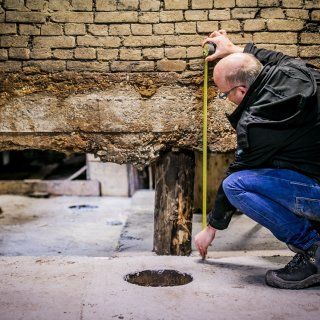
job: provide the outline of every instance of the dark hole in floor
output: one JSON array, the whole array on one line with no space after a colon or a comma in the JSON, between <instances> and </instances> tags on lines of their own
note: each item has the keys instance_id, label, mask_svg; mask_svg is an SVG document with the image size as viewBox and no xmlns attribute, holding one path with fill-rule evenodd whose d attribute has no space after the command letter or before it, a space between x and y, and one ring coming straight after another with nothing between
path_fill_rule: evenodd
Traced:
<instances>
[{"instance_id":1,"label":"dark hole in floor","mask_svg":"<svg viewBox=\"0 0 320 320\"><path fill-rule=\"evenodd\" d=\"M178 286L187 284L194 280L191 275L174 270L145 270L138 272L129 274L124 277L125 281L130 282L128 283L135 284L141 286L161 287L172 286Z\"/></svg>"},{"instance_id":2,"label":"dark hole in floor","mask_svg":"<svg viewBox=\"0 0 320 320\"><path fill-rule=\"evenodd\" d=\"M98 208L98 206L94 205L83 204L81 205L75 205L69 206L69 208L75 210L84 211Z\"/></svg>"}]
</instances>

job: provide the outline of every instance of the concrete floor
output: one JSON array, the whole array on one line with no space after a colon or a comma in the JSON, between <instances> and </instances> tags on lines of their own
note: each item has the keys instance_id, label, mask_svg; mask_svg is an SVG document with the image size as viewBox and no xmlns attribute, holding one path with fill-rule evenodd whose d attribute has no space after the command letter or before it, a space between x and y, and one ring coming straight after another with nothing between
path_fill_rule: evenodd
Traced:
<instances>
[{"instance_id":1,"label":"concrete floor","mask_svg":"<svg viewBox=\"0 0 320 320\"><path fill-rule=\"evenodd\" d=\"M300 291L280 290L268 287L264 282L264 273L271 268L278 268L288 261L292 254L266 230L244 216L236 216L227 230L218 233L205 262L200 260L196 251L189 257L156 256L152 251L153 223L153 192L140 191L131 199L126 198L58 197L47 199L35 199L17 196L0 196L0 206L3 212L0 216L0 320L31 319L148 319L153 320L166 319L319 319L320 309L320 286ZM191 274L194 280L187 285L174 287L142 287L128 283L123 279L126 274L147 269L155 270L172 269ZM201 228L201 216L195 215L193 235ZM70 209L69 206L85 204L98 207L86 209Z\"/></svg>"}]
</instances>

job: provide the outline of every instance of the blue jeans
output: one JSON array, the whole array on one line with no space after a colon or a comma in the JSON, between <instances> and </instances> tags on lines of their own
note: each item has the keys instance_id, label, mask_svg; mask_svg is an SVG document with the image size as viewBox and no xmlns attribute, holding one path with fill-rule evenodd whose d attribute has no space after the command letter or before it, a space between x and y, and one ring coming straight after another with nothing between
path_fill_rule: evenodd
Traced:
<instances>
[{"instance_id":1,"label":"blue jeans","mask_svg":"<svg viewBox=\"0 0 320 320\"><path fill-rule=\"evenodd\" d=\"M313 179L292 170L284 169L255 169L236 172L228 176L223 182L223 188L226 195L232 205L254 220L270 230L279 240L292 245L300 249L306 250L316 242L320 240L320 236L311 224L310 220L320 221L320 184Z\"/></svg>"}]
</instances>

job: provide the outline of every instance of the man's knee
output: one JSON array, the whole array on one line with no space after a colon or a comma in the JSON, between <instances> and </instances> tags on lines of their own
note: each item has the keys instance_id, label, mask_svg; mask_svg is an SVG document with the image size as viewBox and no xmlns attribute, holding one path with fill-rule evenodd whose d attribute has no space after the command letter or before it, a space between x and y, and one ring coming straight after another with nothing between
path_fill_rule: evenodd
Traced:
<instances>
[{"instance_id":1,"label":"man's knee","mask_svg":"<svg viewBox=\"0 0 320 320\"><path fill-rule=\"evenodd\" d=\"M231 194L237 193L245 191L249 191L250 188L251 190L251 181L250 177L254 176L253 171L251 174L250 170L242 170L244 171L239 171L231 174L223 180L222 186L224 191L227 196Z\"/></svg>"},{"instance_id":2,"label":"man's knee","mask_svg":"<svg viewBox=\"0 0 320 320\"><path fill-rule=\"evenodd\" d=\"M241 176L241 172L236 172L231 174L223 180L222 186L224 191L227 196L233 191L239 191L243 189L243 186Z\"/></svg>"}]
</instances>

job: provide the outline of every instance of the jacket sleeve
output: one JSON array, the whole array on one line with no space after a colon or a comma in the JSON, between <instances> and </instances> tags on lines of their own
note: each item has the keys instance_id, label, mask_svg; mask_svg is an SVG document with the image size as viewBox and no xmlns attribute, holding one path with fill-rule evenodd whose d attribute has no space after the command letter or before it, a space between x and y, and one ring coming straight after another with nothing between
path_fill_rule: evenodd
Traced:
<instances>
[{"instance_id":1,"label":"jacket sleeve","mask_svg":"<svg viewBox=\"0 0 320 320\"><path fill-rule=\"evenodd\" d=\"M282 59L292 59L292 57L285 55L281 52L273 51L261 48L257 48L253 43L249 43L245 46L244 51L245 53L249 53L253 55L264 65L271 62L276 63L280 61Z\"/></svg>"},{"instance_id":2,"label":"jacket sleeve","mask_svg":"<svg viewBox=\"0 0 320 320\"><path fill-rule=\"evenodd\" d=\"M211 210L208 216L208 224L216 229L221 230L226 229L228 226L234 213L235 213L236 209L229 201L223 190L222 183L221 183L216 196L214 208Z\"/></svg>"}]
</instances>

